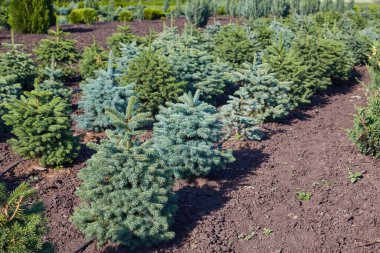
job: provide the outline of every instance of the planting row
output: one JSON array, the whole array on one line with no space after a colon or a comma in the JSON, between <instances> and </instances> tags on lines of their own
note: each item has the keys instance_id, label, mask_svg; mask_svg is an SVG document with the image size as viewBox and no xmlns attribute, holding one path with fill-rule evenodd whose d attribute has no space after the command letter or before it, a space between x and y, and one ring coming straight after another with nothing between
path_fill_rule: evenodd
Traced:
<instances>
[{"instance_id":1,"label":"planting row","mask_svg":"<svg viewBox=\"0 0 380 253\"><path fill-rule=\"evenodd\" d=\"M192 179L223 168L234 160L231 150L222 150L222 143L230 139L240 141L260 140L265 134L259 127L262 123L283 118L292 110L310 102L311 95L324 91L329 85L341 83L353 77L352 67L359 64L371 64L373 69L378 68L378 46L372 47L380 38L380 23L376 16L368 18L365 13L350 11L345 13L335 12L322 12L307 16L294 15L281 19L259 18L244 25L232 24L222 26L216 23L201 31L190 25L180 34L175 27L166 27L162 33L141 37L131 34L127 26L121 26L118 33L107 39L109 50L102 49L96 42L85 48L81 58L75 47L75 41L65 39L66 34L58 28L51 32L51 38L43 39L35 51L37 64L13 42L8 45L9 51L0 56L0 108L2 129L14 133L9 141L14 151L27 159L38 159L42 166L59 167L73 162L79 151L81 136L73 136L73 127L83 131L105 132L108 137L97 143L88 144L96 152L77 176L83 181L77 192L81 202L70 219L88 238L102 244L110 242L132 248L152 245L171 239L175 236L170 228L175 218L177 197L173 190L174 179ZM27 205L34 194L25 183L9 195L4 186L0 190L0 223L6 234L0 237L0 247L7 252L37 251L43 247L39 237L43 232L44 220L39 209ZM80 76L85 80L80 85L81 95L76 115L71 120L72 110L70 104L73 91L64 85L77 74L76 67L79 61ZM368 135L367 142L378 144L378 122L372 126L373 135ZM368 122L355 128L366 130L377 110L367 109ZM11 240L14 234L21 240ZM373 87L378 82L374 75Z\"/></svg>"}]
</instances>

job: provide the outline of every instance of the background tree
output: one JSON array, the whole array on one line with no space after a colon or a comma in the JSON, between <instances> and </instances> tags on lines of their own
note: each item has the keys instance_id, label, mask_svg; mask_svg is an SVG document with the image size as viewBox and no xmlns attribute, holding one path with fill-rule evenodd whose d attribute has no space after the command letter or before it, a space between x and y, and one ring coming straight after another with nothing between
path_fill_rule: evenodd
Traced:
<instances>
[{"instance_id":1,"label":"background tree","mask_svg":"<svg viewBox=\"0 0 380 253\"><path fill-rule=\"evenodd\" d=\"M185 9L185 15L188 22L198 27L203 27L207 24L209 17L213 15L213 11L212 4L210 0L187 0L186 6Z\"/></svg>"},{"instance_id":2,"label":"background tree","mask_svg":"<svg viewBox=\"0 0 380 253\"><path fill-rule=\"evenodd\" d=\"M165 107L160 107L160 112L155 118L159 121L154 124L153 133L155 145L159 151L160 156L164 159L168 167L172 169L175 177L189 179L199 176L205 176L213 169L222 168L228 163L234 161L231 151L221 149L220 143L223 138L223 124L216 109L212 106L199 100L200 91L197 91L194 96L191 93L185 94L180 98L180 103L172 103L168 102Z\"/></svg>"},{"instance_id":3,"label":"background tree","mask_svg":"<svg viewBox=\"0 0 380 253\"><path fill-rule=\"evenodd\" d=\"M18 32L29 33L46 33L51 25L55 23L55 18L53 4L53 0L10 0L9 9L9 19L8 21L12 29Z\"/></svg>"}]
</instances>

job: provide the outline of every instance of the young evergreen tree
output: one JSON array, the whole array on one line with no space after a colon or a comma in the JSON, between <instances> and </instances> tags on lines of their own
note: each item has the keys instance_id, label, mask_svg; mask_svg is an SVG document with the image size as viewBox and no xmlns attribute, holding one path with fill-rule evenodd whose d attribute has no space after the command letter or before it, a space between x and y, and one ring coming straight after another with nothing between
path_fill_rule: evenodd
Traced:
<instances>
[{"instance_id":1,"label":"young evergreen tree","mask_svg":"<svg viewBox=\"0 0 380 253\"><path fill-rule=\"evenodd\" d=\"M79 109L84 111L83 113L77 117L78 128L90 131L94 131L98 132L112 127L112 121L106 113L106 109L109 108L120 112L124 111L127 106L129 98L134 94L131 83L123 87L120 87L116 79L113 67L113 57L111 52L110 54L107 71L103 70L96 71L96 79L89 79L85 82L81 84L81 89L83 90L83 94L79 103Z\"/></svg>"},{"instance_id":2,"label":"young evergreen tree","mask_svg":"<svg viewBox=\"0 0 380 253\"><path fill-rule=\"evenodd\" d=\"M173 68L163 56L159 52L150 48L144 51L143 51L134 59L130 62L127 74L124 79L124 85L127 82L136 84L135 85L134 89L138 96L141 102L141 111L151 112L153 115L157 114L159 105L162 105L169 101L176 101L183 91L185 87L185 83L177 80L172 70Z\"/></svg>"},{"instance_id":3,"label":"young evergreen tree","mask_svg":"<svg viewBox=\"0 0 380 253\"><path fill-rule=\"evenodd\" d=\"M201 93L201 98L212 103L216 97L224 93L227 88L232 85L232 81L228 77L227 73L231 72L232 70L228 63L222 62L211 55L207 51L190 48L186 48L179 43L174 46L169 48L168 55L168 61L173 67L176 76L178 80L183 81L187 83L187 90L194 92L199 89Z\"/></svg>"},{"instance_id":4,"label":"young evergreen tree","mask_svg":"<svg viewBox=\"0 0 380 253\"><path fill-rule=\"evenodd\" d=\"M106 69L107 65L107 54L105 51L94 39L93 43L89 46L84 47L82 56L82 60L80 62L80 73L82 77L82 78L86 79L91 78L95 78L95 71L99 69Z\"/></svg>"},{"instance_id":5,"label":"young evergreen tree","mask_svg":"<svg viewBox=\"0 0 380 253\"><path fill-rule=\"evenodd\" d=\"M230 99L228 100L226 105L221 108L221 113L224 117L225 124L225 128L229 137L231 137L236 140L259 140L263 137L258 126L261 124L261 120L257 118L251 117L250 112L254 109L252 108L257 108L257 101L253 98L248 97L241 94L244 91L240 89L233 96L229 96Z\"/></svg>"},{"instance_id":6,"label":"young evergreen tree","mask_svg":"<svg viewBox=\"0 0 380 253\"><path fill-rule=\"evenodd\" d=\"M34 201L37 192L26 183L21 183L16 189L9 193L3 183L0 183L0 227L1 231L0 236L0 252L5 253L22 253L20 252L37 253L42 251L43 245L42 237L46 230L46 221L43 216L43 210L40 202Z\"/></svg>"},{"instance_id":7,"label":"young evergreen tree","mask_svg":"<svg viewBox=\"0 0 380 253\"><path fill-rule=\"evenodd\" d=\"M56 31L50 30L49 33L53 36L50 38L41 40L38 47L34 51L37 57L36 58L40 63L42 67L50 66L52 58L55 61L57 68L63 69L66 77L70 75L75 71L72 65L78 62L80 56L76 49L75 45L75 41L71 40L65 39L65 36L69 33L63 32L57 25Z\"/></svg>"},{"instance_id":8,"label":"young evergreen tree","mask_svg":"<svg viewBox=\"0 0 380 253\"><path fill-rule=\"evenodd\" d=\"M140 52L144 50L143 46L138 46L136 42L131 42L133 43L125 44L121 44L121 46L120 51L121 55L117 60L115 72L118 77L120 76L121 82L123 81L123 76L127 75L129 67L129 63L135 58L137 57Z\"/></svg>"},{"instance_id":9,"label":"young evergreen tree","mask_svg":"<svg viewBox=\"0 0 380 253\"><path fill-rule=\"evenodd\" d=\"M0 76L0 130L3 131L8 130L1 118L4 115L8 112L6 105L12 101L12 99L14 99L18 97L21 92L21 85L17 83L16 82L16 76L6 76L4 77Z\"/></svg>"},{"instance_id":10,"label":"young evergreen tree","mask_svg":"<svg viewBox=\"0 0 380 253\"><path fill-rule=\"evenodd\" d=\"M246 112L246 116L254 118L260 122L267 120L274 120L287 115L292 106L289 95L291 82L281 82L276 79L275 74L270 72L270 67L266 64L258 64L244 63L240 69L232 74L234 78L241 86L235 95L235 96L244 98L253 107L248 111Z\"/></svg>"},{"instance_id":11,"label":"young evergreen tree","mask_svg":"<svg viewBox=\"0 0 380 253\"><path fill-rule=\"evenodd\" d=\"M20 83L24 89L31 89L33 85L34 79L36 76L36 66L32 59L30 55L25 53L17 48L22 45L14 44L13 34L12 30L12 44L4 44L5 47L9 47L10 50L0 55L0 76L14 75L16 79L15 80L16 83Z\"/></svg>"},{"instance_id":12,"label":"young evergreen tree","mask_svg":"<svg viewBox=\"0 0 380 253\"><path fill-rule=\"evenodd\" d=\"M107 38L107 42L108 46L113 52L113 53L116 58L120 57L121 53L120 51L122 44L129 44L133 42L135 42L139 45L143 44L143 38L133 34L131 30L130 26L124 25L122 26L118 26L117 28L118 32L113 34L111 37Z\"/></svg>"},{"instance_id":13,"label":"young evergreen tree","mask_svg":"<svg viewBox=\"0 0 380 253\"><path fill-rule=\"evenodd\" d=\"M358 108L358 113L354 120L354 124L353 128L349 132L350 139L354 142L362 153L366 155L373 155L379 158L380 154L380 98L380 94L378 91L368 99L368 103L367 107Z\"/></svg>"},{"instance_id":14,"label":"young evergreen tree","mask_svg":"<svg viewBox=\"0 0 380 253\"><path fill-rule=\"evenodd\" d=\"M252 39L249 39L247 31L243 27L236 25L228 25L222 27L220 31L214 36L214 43L215 47L212 53L217 57L225 61L230 62L235 68L245 62L253 62L257 52L258 47L258 43Z\"/></svg>"},{"instance_id":15,"label":"young evergreen tree","mask_svg":"<svg viewBox=\"0 0 380 253\"><path fill-rule=\"evenodd\" d=\"M287 82L291 81L290 90L289 94L292 106L294 108L302 104L311 102L308 100L313 94L312 90L308 83L305 82L306 78L306 74L310 67L311 66L304 65L295 52L289 50L285 48L284 44L284 40L280 37L277 43L267 48L264 54L263 58L263 62L270 65L271 69L275 74L277 79L283 82Z\"/></svg>"},{"instance_id":16,"label":"young evergreen tree","mask_svg":"<svg viewBox=\"0 0 380 253\"><path fill-rule=\"evenodd\" d=\"M10 0L8 12L9 17L8 21L12 29L18 32L27 33L46 33L49 27L55 22L55 18L53 4L53 0Z\"/></svg>"},{"instance_id":17,"label":"young evergreen tree","mask_svg":"<svg viewBox=\"0 0 380 253\"><path fill-rule=\"evenodd\" d=\"M43 82L41 82L39 86L41 91L50 91L54 97L60 97L64 100L66 100L69 104L72 93L71 89L65 88L63 83L59 81L60 79L64 74L62 70L60 69L56 69L56 66L54 61L52 58L52 62L50 67L45 67L43 71L43 75L47 77ZM39 81L37 77L36 82L38 82Z\"/></svg>"},{"instance_id":18,"label":"young evergreen tree","mask_svg":"<svg viewBox=\"0 0 380 253\"><path fill-rule=\"evenodd\" d=\"M190 93L184 95L180 97L180 103L172 103L168 102L165 107L160 107L160 112L155 118L159 121L154 124L153 133L154 144L157 148L162 158L173 171L175 178L190 179L195 177L207 175L212 169L222 168L228 163L235 161L230 150L222 150L220 143L223 138L223 124L215 107L212 106L199 100L200 91L197 91L194 96Z\"/></svg>"},{"instance_id":19,"label":"young evergreen tree","mask_svg":"<svg viewBox=\"0 0 380 253\"><path fill-rule=\"evenodd\" d=\"M141 130L150 120L143 115L134 113L136 98L132 97L129 101L125 116L115 111L110 114L116 125L124 130L117 133L106 131L108 138L99 144L91 143L90 147L97 151L87 163L87 167L81 170L78 175L83 181L76 193L82 202L74 211L72 218L73 223L84 233L88 239L97 239L100 245L107 242L124 245L132 250L141 246L147 247L174 238L174 233L170 231L170 226L173 222L177 207L175 203L176 197L172 190L173 184L172 171L163 164L155 150L140 142Z\"/></svg>"},{"instance_id":20,"label":"young evergreen tree","mask_svg":"<svg viewBox=\"0 0 380 253\"><path fill-rule=\"evenodd\" d=\"M9 103L5 105L8 113L2 117L6 125L11 126L15 137L9 140L9 142L15 152L29 159L38 158L42 166L59 166L64 163L71 162L77 156L77 152L79 147L77 138L73 136L71 128L70 111L70 107L66 100L59 97L53 97L51 91L41 91L37 84L36 89L30 92L26 92L18 99L14 99Z\"/></svg>"}]
</instances>

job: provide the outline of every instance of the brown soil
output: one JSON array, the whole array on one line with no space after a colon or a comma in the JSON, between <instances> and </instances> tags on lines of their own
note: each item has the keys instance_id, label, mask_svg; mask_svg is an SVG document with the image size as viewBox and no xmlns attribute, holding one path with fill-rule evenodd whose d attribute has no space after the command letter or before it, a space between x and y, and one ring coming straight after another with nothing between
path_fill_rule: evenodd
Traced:
<instances>
[{"instance_id":1,"label":"brown soil","mask_svg":"<svg viewBox=\"0 0 380 253\"><path fill-rule=\"evenodd\" d=\"M101 46L106 47L106 38L117 32L117 25L124 25L124 22L100 22L92 25L63 25L59 27L64 31L70 33L68 38L76 40L77 49L81 51L83 47L92 44L94 38ZM185 18L179 18L172 21L168 20L143 21L141 22L135 21L126 23L131 27L133 33L142 36L146 35L150 33L159 32L163 31L164 23L168 26L177 26L179 30L183 29L186 21ZM49 37L45 34L15 34L15 39L16 43L25 45L26 51L31 52L38 44L40 40ZM11 38L10 31L0 30L0 52L6 50L1 44L4 43L9 43ZM237 21L233 18L225 17L218 17L212 18L209 23L217 21L223 24ZM55 27L50 28L55 30Z\"/></svg>"},{"instance_id":2,"label":"brown soil","mask_svg":"<svg viewBox=\"0 0 380 253\"><path fill-rule=\"evenodd\" d=\"M234 148L237 161L225 170L190 183L178 181L175 189L179 196L179 210L173 230L177 233L174 240L152 249L142 249L141 252L218 252L260 253L327 252L361 253L380 252L380 200L378 196L380 189L380 179L379 160L361 155L353 144L348 139L346 130L352 126L352 115L355 111L355 105L365 104L364 89L359 85L346 84L329 88L326 95L314 97L312 104L302 110L296 110L279 123L269 123L264 126L268 138L260 142L225 143L225 147ZM85 166L85 162L93 152L83 146L80 156L72 166L57 170L40 168L36 161L23 161L10 173L1 179L13 186L24 180L29 180L38 190L46 208L46 215L50 229L45 239L53 243L58 253L70 253L85 241L84 236L70 223L69 218L79 201L74 192L79 183L76 173ZM72 29L73 35L79 42L79 48L91 42L93 34L104 45L104 38L116 30L116 23L66 27L65 30ZM0 135L0 172L20 158L14 154L6 141L11 135ZM122 248L109 245L101 248L92 243L85 251L86 253L105 252L129 252ZM162 26L162 21L152 22L133 23L132 28L139 33L151 25L159 30ZM17 35L18 42L28 42L29 49L45 35ZM364 178L355 184L349 182L347 169L363 172ZM311 201L299 201L295 195L300 191L313 193ZM368 75L363 67L357 69L364 82L368 82ZM88 134L88 140L96 140L102 136ZM263 235L264 228L272 230L271 234L267 236ZM0 32L0 41L9 35ZM175 21L184 23L182 19Z\"/></svg>"}]
</instances>

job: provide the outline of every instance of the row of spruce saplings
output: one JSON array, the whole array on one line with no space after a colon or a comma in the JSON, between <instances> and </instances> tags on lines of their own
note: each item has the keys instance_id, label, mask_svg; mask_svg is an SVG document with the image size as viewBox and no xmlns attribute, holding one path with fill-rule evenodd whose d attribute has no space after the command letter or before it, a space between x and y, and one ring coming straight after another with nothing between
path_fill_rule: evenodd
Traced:
<instances>
[{"instance_id":1,"label":"row of spruce saplings","mask_svg":"<svg viewBox=\"0 0 380 253\"><path fill-rule=\"evenodd\" d=\"M184 1L180 0L172 1L168 0L158 1L147 1L148 6L145 6L141 0L137 2L116 1L112 0L108 1L89 0L81 1L57 1L49 0L45 1L35 0L2 0L0 3L0 27L11 28L18 32L29 33L46 33L49 27L54 24L81 23L89 24L99 21L112 21L117 20L122 21L162 19L179 17L184 14L188 22L196 26L205 26L211 16L215 14L222 15L226 14L231 16L244 18L250 20L268 16L277 17L286 17L291 14L296 15L307 15L321 11L326 12L333 11L343 13L347 11L361 13L367 16L380 16L379 5L368 6L361 10L355 4L354 0L352 0L347 3L343 0L255 0L251 1L241 0L227 0L223 1L215 0L194 0Z\"/></svg>"},{"instance_id":2,"label":"row of spruce saplings","mask_svg":"<svg viewBox=\"0 0 380 253\"><path fill-rule=\"evenodd\" d=\"M172 191L174 178L192 178L204 175L233 161L232 151L220 148L227 135L236 140L259 139L261 135L256 128L264 121L284 117L289 110L309 101L311 95L326 88L334 80L347 80L355 63L367 62L370 49L367 39L377 34L376 27L365 27L371 24L359 16L325 13L306 18L294 16L280 22L261 19L246 26L232 24L225 26L214 24L201 33L190 27L181 35L173 28L168 28L159 35L142 38L132 35L125 26L108 40L112 53L108 60L101 48L95 44L85 49L80 66L82 73L87 69L88 79L80 85L83 91L79 106L82 113L76 118L77 124L86 130L100 131L106 130L107 138L99 144L89 144L96 152L78 174L83 181L77 192L82 202L71 218L75 225L90 239L96 239L100 244L111 242L133 248L151 245L174 238L174 233L170 229L177 211L176 196ZM15 136L9 141L15 151L27 158L38 158L42 165L55 166L73 161L78 151L78 137L72 136L69 100L72 92L63 86L62 81L73 73L71 65L77 61L78 55L75 49L75 42L65 39L65 34L57 28L52 39L43 40L36 52L36 59L46 67L35 81L35 88L19 97L22 85L26 90L34 78L35 65L28 55L20 51L14 43L10 44L11 49L0 57L3 76L0 80L2 100L0 109L3 120ZM9 253L20 249L33 253L44 247L40 239L45 223L37 203L31 207L28 200L35 194L24 182L10 196L3 185L0 190L2 231L5 235L0 245ZM234 90L227 103L217 110L215 106L217 98L229 90ZM145 132L153 123L152 113L157 121L153 125L153 137L149 139ZM344 29L348 23L355 27L354 35Z\"/></svg>"}]
</instances>

